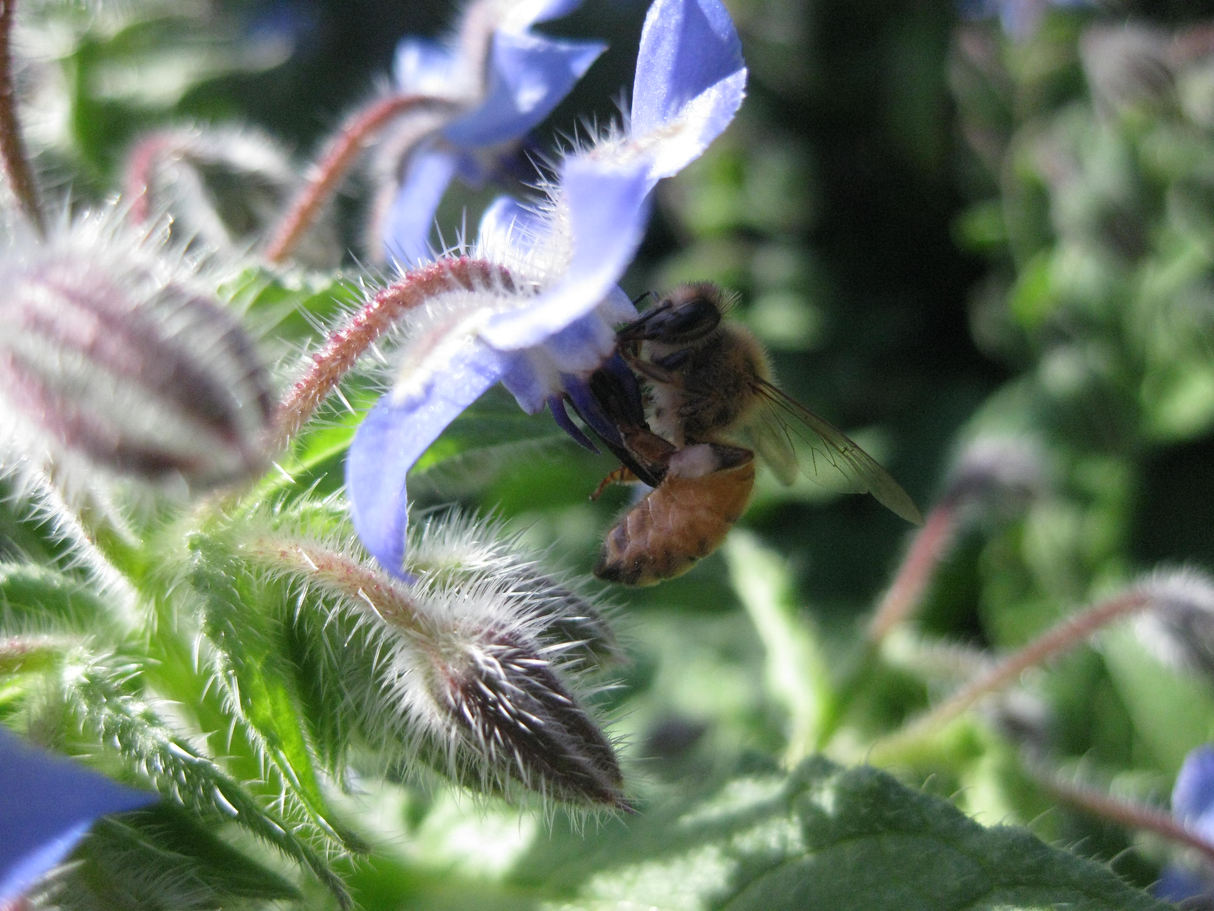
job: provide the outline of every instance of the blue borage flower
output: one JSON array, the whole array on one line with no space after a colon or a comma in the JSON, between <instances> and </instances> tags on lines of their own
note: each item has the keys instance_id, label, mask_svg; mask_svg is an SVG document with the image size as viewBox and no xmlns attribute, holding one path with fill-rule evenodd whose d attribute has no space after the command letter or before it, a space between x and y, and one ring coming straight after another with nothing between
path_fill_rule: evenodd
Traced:
<instances>
[{"instance_id":1,"label":"blue borage flower","mask_svg":"<svg viewBox=\"0 0 1214 911\"><path fill-rule=\"evenodd\" d=\"M1214 745L1203 745L1192 750L1186 757L1175 783L1172 795L1172 814L1176 820L1204 840L1214 844ZM1172 902L1180 903L1198 896L1214 894L1214 881L1187 868L1172 864L1164 869L1154 891L1159 898Z\"/></svg>"},{"instance_id":2,"label":"blue borage flower","mask_svg":"<svg viewBox=\"0 0 1214 911\"><path fill-rule=\"evenodd\" d=\"M402 370L394 389L372 409L354 437L347 459L346 478L354 526L367 548L391 573L402 574L407 508L405 480L409 468L450 422L494 383L503 382L529 414L549 403L560 420L559 399L614 354L614 326L636 317L636 310L616 284L633 257L647 223L649 194L657 182L692 162L731 121L743 98L747 74L735 28L720 0L654 0L643 27L628 127L564 158L543 200L529 207L501 198L483 218L473 253L507 269L512 281L470 291L458 290L433 298L408 322Z\"/></svg>"},{"instance_id":3,"label":"blue borage flower","mask_svg":"<svg viewBox=\"0 0 1214 911\"><path fill-rule=\"evenodd\" d=\"M136 809L156 801L155 795L121 786L99 774L67 760L32 748L15 735L0 726L0 833L0 907L18 898L55 866L63 860L96 819L105 814Z\"/></svg>"},{"instance_id":4,"label":"blue borage flower","mask_svg":"<svg viewBox=\"0 0 1214 911\"><path fill-rule=\"evenodd\" d=\"M381 228L385 258L406 263L418 262L429 254L428 240L436 209L450 182L457 174L468 183L478 184L486 177L484 160L495 148L522 138L554 109L607 46L599 42L556 40L531 31L531 26L566 15L581 5L582 0L483 0L467 9L455 41L444 44L411 37L398 46L394 76L399 92L445 98L462 102L463 110L441 128L431 141L411 154Z\"/></svg>"}]
</instances>

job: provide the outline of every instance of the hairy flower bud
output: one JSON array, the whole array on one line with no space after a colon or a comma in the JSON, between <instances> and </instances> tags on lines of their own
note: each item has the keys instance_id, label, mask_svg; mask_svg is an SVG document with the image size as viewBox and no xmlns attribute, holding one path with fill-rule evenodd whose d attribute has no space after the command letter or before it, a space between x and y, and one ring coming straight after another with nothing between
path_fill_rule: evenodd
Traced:
<instances>
[{"instance_id":1,"label":"hairy flower bud","mask_svg":"<svg viewBox=\"0 0 1214 911\"><path fill-rule=\"evenodd\" d=\"M1157 571L1139 584L1138 589L1152 599L1152 609L1136 620L1136 631L1141 641L1165 663L1193 672L1201 673L1214 681L1214 581L1204 574L1193 570Z\"/></svg>"},{"instance_id":2,"label":"hairy flower bud","mask_svg":"<svg viewBox=\"0 0 1214 911\"><path fill-rule=\"evenodd\" d=\"M283 148L269 136L249 127L223 126L198 126L165 130L147 134L134 145L127 157L126 193L130 199L131 219L140 223L159 211L172 214L174 235L220 250L253 248L298 189L302 175ZM314 222L293 253L296 259L316 268L333 268L341 258L332 215L327 209L324 217Z\"/></svg>"},{"instance_id":3,"label":"hairy flower bud","mask_svg":"<svg viewBox=\"0 0 1214 911\"><path fill-rule=\"evenodd\" d=\"M359 734L388 767L402 770L431 769L472 790L514 798L527 791L571 805L627 808L621 772L613 747L585 703L585 671L615 650L614 640L604 620L573 588L555 582L490 523L450 513L431 517L411 531L409 579L389 575L343 543L323 544L307 537L285 537L279 532L254 536L241 548L255 563L299 585L299 615L310 654L307 675L342 713L345 741Z\"/></svg>"},{"instance_id":4,"label":"hairy flower bud","mask_svg":"<svg viewBox=\"0 0 1214 911\"><path fill-rule=\"evenodd\" d=\"M45 244L14 244L0 256L0 283L6 292L0 306L0 440L7 452L62 469L81 459L108 470L154 481L179 476L192 484L205 486L241 478L262 465L260 442L272 412L267 378L250 340L233 317L197 283L187 262L162 250L163 231L135 233L121 226L112 215L90 216L58 231Z\"/></svg>"},{"instance_id":5,"label":"hairy flower bud","mask_svg":"<svg viewBox=\"0 0 1214 911\"><path fill-rule=\"evenodd\" d=\"M533 640L516 630L458 624L436 632L430 644L441 643L441 648L421 651L429 661L410 670L420 672L435 720L443 723L426 731L420 744L423 754L442 764L453 778L488 791L503 790L510 779L560 801L624 806L621 774L611 745L565 684L556 666Z\"/></svg>"}]
</instances>

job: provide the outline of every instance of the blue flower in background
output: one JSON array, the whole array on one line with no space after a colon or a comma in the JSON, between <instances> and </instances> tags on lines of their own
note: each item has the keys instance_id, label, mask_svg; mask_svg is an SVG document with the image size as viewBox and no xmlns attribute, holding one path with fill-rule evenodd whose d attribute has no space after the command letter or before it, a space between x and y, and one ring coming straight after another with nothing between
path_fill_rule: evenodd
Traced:
<instances>
[{"instance_id":1,"label":"blue flower in background","mask_svg":"<svg viewBox=\"0 0 1214 911\"><path fill-rule=\"evenodd\" d=\"M494 383L501 381L529 414L550 402L557 417L560 397L614 355L614 327L637 314L617 284L639 245L648 219L648 197L655 184L695 160L732 119L742 101L747 76L736 31L720 0L655 0L648 13L642 33L628 129L564 159L543 203L530 208L508 199L499 200L482 219L474 254L508 269L515 287L454 291L431 300L408 325L403 367L394 389L371 410L355 435L346 462L346 483L354 526L367 549L390 571L402 576L407 518L406 473L445 427Z\"/></svg>"},{"instance_id":2,"label":"blue flower in background","mask_svg":"<svg viewBox=\"0 0 1214 911\"><path fill-rule=\"evenodd\" d=\"M416 38L405 39L398 47L394 76L399 92L449 98L463 103L462 112L444 125L434 138L408 156L400 183L381 226L385 258L409 264L429 255L428 241L436 210L450 182L457 174L468 183L479 184L484 178L483 153L519 139L540 123L569 92L606 46L602 43L553 39L531 32L531 25L564 16L578 7L583 0L523 0L503 10L501 3L481 2L468 8L456 43L443 44Z\"/></svg>"},{"instance_id":3,"label":"blue flower in background","mask_svg":"<svg viewBox=\"0 0 1214 911\"><path fill-rule=\"evenodd\" d=\"M1204 745L1193 750L1187 755L1175 783L1172 795L1172 813L1176 820L1207 842L1214 844L1214 746ZM1164 869L1154 891L1159 898L1177 903L1199 896L1214 893L1214 883L1191 870L1173 864Z\"/></svg>"},{"instance_id":4,"label":"blue flower in background","mask_svg":"<svg viewBox=\"0 0 1214 911\"><path fill-rule=\"evenodd\" d=\"M0 894L0 906L19 897L55 866L62 861L97 818L108 813L128 811L148 805L158 799L155 795L124 787L99 774L66 759L35 749L7 730L0 727Z\"/></svg>"}]
</instances>

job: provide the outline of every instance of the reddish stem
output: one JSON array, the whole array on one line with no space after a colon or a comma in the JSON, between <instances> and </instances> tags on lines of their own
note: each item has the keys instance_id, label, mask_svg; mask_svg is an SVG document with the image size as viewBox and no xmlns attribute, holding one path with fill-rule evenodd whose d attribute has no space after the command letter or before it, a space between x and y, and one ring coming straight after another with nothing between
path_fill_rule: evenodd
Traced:
<instances>
[{"instance_id":1,"label":"reddish stem","mask_svg":"<svg viewBox=\"0 0 1214 911\"><path fill-rule=\"evenodd\" d=\"M138 225L146 222L150 214L152 182L154 169L170 154L180 149L181 144L175 132L158 132L141 138L128 155L124 183L124 196L128 201L128 217L132 223Z\"/></svg>"},{"instance_id":2,"label":"reddish stem","mask_svg":"<svg viewBox=\"0 0 1214 911\"><path fill-rule=\"evenodd\" d=\"M383 572L358 561L350 556L309 542L268 536L253 539L244 550L253 559L276 570L285 570L348 600L368 606L384 621L415 632L419 630L418 608L413 600Z\"/></svg>"},{"instance_id":3,"label":"reddish stem","mask_svg":"<svg viewBox=\"0 0 1214 911\"><path fill-rule=\"evenodd\" d=\"M17 103L13 84L11 42L15 0L0 0L0 160L7 175L14 195L21 209L39 233L44 235L45 227L37 186L29 164L17 114Z\"/></svg>"},{"instance_id":4,"label":"reddish stem","mask_svg":"<svg viewBox=\"0 0 1214 911\"><path fill-rule=\"evenodd\" d=\"M1100 629L1118 620L1147 608L1156 603L1149 595L1137 590L1133 590L1084 610L1058 624L1020 650L1004 658L935 708L878 743L873 752L887 751L896 744L916 741L926 734L945 725L985 697L1017 681L1025 671L1048 662L1087 640Z\"/></svg>"},{"instance_id":5,"label":"reddish stem","mask_svg":"<svg viewBox=\"0 0 1214 911\"><path fill-rule=\"evenodd\" d=\"M397 95L378 101L351 117L343 127L320 160L313 168L307 184L278 226L264 254L271 263L281 263L291 254L368 140L393 119L406 113L423 114L457 110L458 104L450 100L421 95Z\"/></svg>"},{"instance_id":6,"label":"reddish stem","mask_svg":"<svg viewBox=\"0 0 1214 911\"><path fill-rule=\"evenodd\" d=\"M868 628L868 640L874 645L880 644L891 629L910 615L920 602L935 568L941 559L952 537L957 511L955 500L946 499L929 513L924 527L919 530L890 587L883 598Z\"/></svg>"},{"instance_id":7,"label":"reddish stem","mask_svg":"<svg viewBox=\"0 0 1214 911\"><path fill-rule=\"evenodd\" d=\"M1058 799L1131 829L1149 831L1169 840L1194 849L1202 854L1207 863L1214 865L1214 845L1185 826L1171 815L1156 808L1127 802L1100 792L1087 785L1064 781L1057 774L1030 764L1029 771L1038 782Z\"/></svg>"},{"instance_id":8,"label":"reddish stem","mask_svg":"<svg viewBox=\"0 0 1214 911\"><path fill-rule=\"evenodd\" d=\"M405 274L401 280L383 289L354 313L346 324L331 335L277 409L269 452L277 452L293 437L366 350L378 339L406 312L434 295L457 289L471 290L496 284L507 290L514 289L513 279L505 268L484 260L460 257L449 258Z\"/></svg>"}]
</instances>

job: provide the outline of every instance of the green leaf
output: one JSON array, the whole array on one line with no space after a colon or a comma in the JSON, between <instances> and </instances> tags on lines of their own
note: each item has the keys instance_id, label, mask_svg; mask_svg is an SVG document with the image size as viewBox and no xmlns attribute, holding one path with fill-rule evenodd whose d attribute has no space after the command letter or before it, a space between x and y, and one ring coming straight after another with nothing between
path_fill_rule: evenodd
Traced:
<instances>
[{"instance_id":1,"label":"green leaf","mask_svg":"<svg viewBox=\"0 0 1214 911\"><path fill-rule=\"evenodd\" d=\"M178 803L205 823L234 822L314 873L347 909L350 904L349 893L325 859L295 833L290 825L257 800L217 763L181 739L137 697L129 694L116 678L118 674L94 663L64 669L62 694L68 708L79 718L86 739L93 743L113 744L129 767L139 771L164 797Z\"/></svg>"},{"instance_id":2,"label":"green leaf","mask_svg":"<svg viewBox=\"0 0 1214 911\"><path fill-rule=\"evenodd\" d=\"M35 628L45 633L50 627L76 631L88 630L94 634L111 624L105 602L85 583L52 569L28 564L2 563L0 567L0 619L6 632Z\"/></svg>"},{"instance_id":3,"label":"green leaf","mask_svg":"<svg viewBox=\"0 0 1214 911\"><path fill-rule=\"evenodd\" d=\"M286 636L267 607L282 595L259 583L213 538L198 533L190 540L193 558L189 579L205 605L204 630L216 648L215 663L220 685L227 691L229 704L249 728L263 755L280 773L284 785L323 833L347 850L365 851L360 839L332 818L317 778L293 686L294 668L288 659Z\"/></svg>"},{"instance_id":4,"label":"green leaf","mask_svg":"<svg viewBox=\"0 0 1214 911\"><path fill-rule=\"evenodd\" d=\"M1109 868L1048 846L1023 828L979 826L946 801L906 788L887 774L867 766L846 770L815 756L787 776L774 773L734 779L711 796L669 813L651 813L627 828L617 825L598 840L598 849L581 858L557 858L545 885L566 894L564 900L548 907L596 911L626 907L650 907L670 911L725 909L733 911L799 911L824 908L833 911L951 911L1065 908L1069 911L1163 911L1169 907L1126 885ZM529 857L520 867L535 867Z\"/></svg>"},{"instance_id":5,"label":"green leaf","mask_svg":"<svg viewBox=\"0 0 1214 911\"><path fill-rule=\"evenodd\" d=\"M290 882L225 843L179 808L163 803L146 810L106 817L95 824L63 875L56 876L48 886L55 907L68 911L121 907L127 911L155 911L168 908L187 911L228 907L240 899L279 900L299 899L299 893Z\"/></svg>"}]
</instances>

